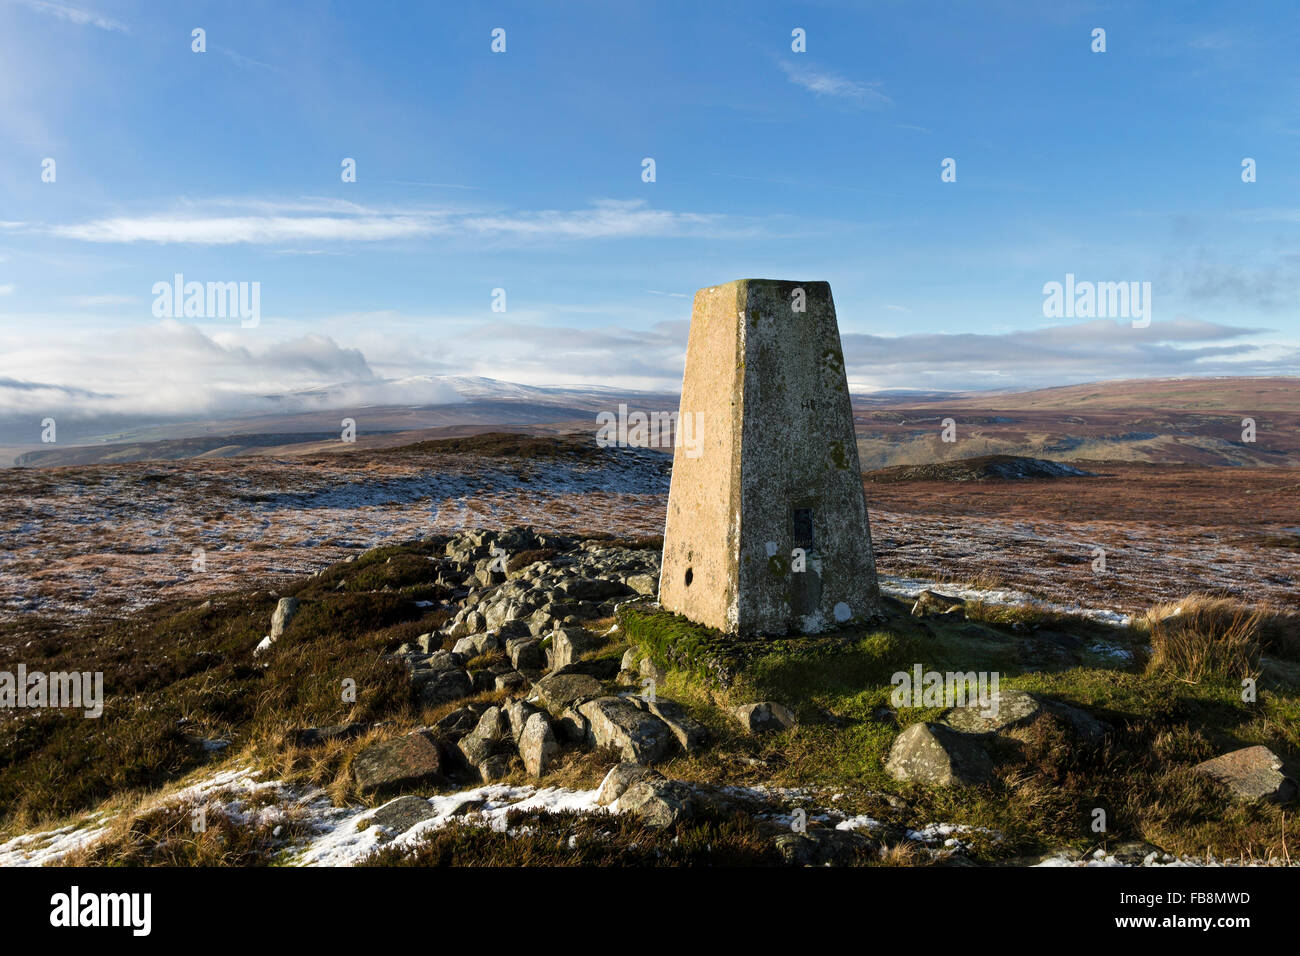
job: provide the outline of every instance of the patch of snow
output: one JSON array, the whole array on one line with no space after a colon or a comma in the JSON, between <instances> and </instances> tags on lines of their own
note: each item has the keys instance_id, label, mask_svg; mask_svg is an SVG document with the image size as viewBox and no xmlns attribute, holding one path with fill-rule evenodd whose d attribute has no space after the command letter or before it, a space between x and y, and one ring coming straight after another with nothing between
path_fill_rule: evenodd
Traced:
<instances>
[{"instance_id":1,"label":"patch of snow","mask_svg":"<svg viewBox=\"0 0 1300 956\"><path fill-rule=\"evenodd\" d=\"M879 574L880 591L895 597L914 599L924 590L932 590L964 600L1004 606L1018 606L1027 605L1047 612L1079 616L1115 627L1128 627L1132 620L1132 616L1121 612L1103 609L1092 609L1052 602L1012 589L981 589L956 586L927 579L895 575Z\"/></svg>"}]
</instances>

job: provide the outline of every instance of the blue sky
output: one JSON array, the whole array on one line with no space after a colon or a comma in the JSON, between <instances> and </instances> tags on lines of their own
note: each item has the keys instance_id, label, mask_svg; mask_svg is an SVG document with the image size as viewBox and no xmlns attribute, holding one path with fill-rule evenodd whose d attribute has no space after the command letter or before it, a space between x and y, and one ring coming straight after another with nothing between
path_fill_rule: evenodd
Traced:
<instances>
[{"instance_id":1,"label":"blue sky","mask_svg":"<svg viewBox=\"0 0 1300 956\"><path fill-rule=\"evenodd\" d=\"M865 388L1018 388L1129 376L1299 372L1300 87L1295 58L1300 22L1294 3L966 3L208 3L0 0L0 418L73 408L142 414L210 414L256 408L258 395L352 382L370 400L438 401L446 389L426 376L481 375L535 384L591 383L673 389L680 383L691 297L697 288L749 275L831 282L853 385ZM1110 319L1045 318L1042 286L1072 273L1082 280L1151 282L1151 327ZM179 273L188 280L260 282L261 322L154 317L152 286ZM940 182L941 160L956 159L957 182ZM357 182L340 181L343 158L356 159ZM1242 158L1256 160L1257 182L1242 183ZM793 28L806 30L807 52L791 50ZM206 30L206 53L190 50L195 27ZM506 53L489 48L496 27L506 30ZM642 182L643 158L656 160L656 182ZM55 159L56 181L41 182L43 159ZM495 288L506 289L506 312L491 311ZM1096 27L1106 30L1106 53L1091 51Z\"/></svg>"}]
</instances>

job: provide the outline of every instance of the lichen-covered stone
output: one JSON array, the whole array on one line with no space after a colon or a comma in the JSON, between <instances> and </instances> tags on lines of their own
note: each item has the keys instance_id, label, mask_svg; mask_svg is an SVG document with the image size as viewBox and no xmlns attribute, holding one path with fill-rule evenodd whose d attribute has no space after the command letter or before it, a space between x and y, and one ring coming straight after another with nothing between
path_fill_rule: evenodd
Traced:
<instances>
[{"instance_id":1,"label":"lichen-covered stone","mask_svg":"<svg viewBox=\"0 0 1300 956\"><path fill-rule=\"evenodd\" d=\"M889 773L899 780L939 786L968 786L987 782L992 776L992 762L977 736L963 733L939 723L917 723L906 728L895 740L885 764Z\"/></svg>"},{"instance_id":2,"label":"lichen-covered stone","mask_svg":"<svg viewBox=\"0 0 1300 956\"><path fill-rule=\"evenodd\" d=\"M1284 767L1282 759L1264 746L1258 745L1237 750L1197 764L1195 770L1226 785L1237 799L1243 801L1263 801L1286 803L1297 797L1297 782L1283 773Z\"/></svg>"}]
</instances>

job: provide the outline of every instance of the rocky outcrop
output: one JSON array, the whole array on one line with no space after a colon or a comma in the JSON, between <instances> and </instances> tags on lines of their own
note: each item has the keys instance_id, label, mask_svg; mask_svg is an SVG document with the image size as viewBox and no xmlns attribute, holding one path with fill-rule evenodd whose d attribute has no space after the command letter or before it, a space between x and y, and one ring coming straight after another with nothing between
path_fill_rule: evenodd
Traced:
<instances>
[{"instance_id":1,"label":"rocky outcrop","mask_svg":"<svg viewBox=\"0 0 1300 956\"><path fill-rule=\"evenodd\" d=\"M987 702L971 702L961 707L951 708L940 717L941 722L961 732L975 734L1001 734L1029 725L1044 715L1050 715L1059 721L1084 745L1095 746L1103 742L1110 727L1083 709L1044 697L1016 689L1002 689Z\"/></svg>"},{"instance_id":2,"label":"rocky outcrop","mask_svg":"<svg viewBox=\"0 0 1300 956\"><path fill-rule=\"evenodd\" d=\"M257 646L254 651L254 656L259 656L267 651L283 634L298 611L300 603L296 597L285 597L279 599L272 616L270 632Z\"/></svg>"},{"instance_id":3,"label":"rocky outcrop","mask_svg":"<svg viewBox=\"0 0 1300 956\"><path fill-rule=\"evenodd\" d=\"M975 785L988 782L992 775L992 762L977 736L960 732L940 723L917 723L906 728L894 741L885 764L887 771L897 779L943 787Z\"/></svg>"},{"instance_id":4,"label":"rocky outcrop","mask_svg":"<svg viewBox=\"0 0 1300 956\"><path fill-rule=\"evenodd\" d=\"M793 728L797 722L792 712L779 703L766 701L742 705L734 708L733 713L745 731L751 733L761 733L774 732Z\"/></svg>"},{"instance_id":5,"label":"rocky outcrop","mask_svg":"<svg viewBox=\"0 0 1300 956\"><path fill-rule=\"evenodd\" d=\"M672 733L663 721L645 712L624 698L606 696L579 705L578 711L588 722L587 739L592 746L611 749L619 753L624 759L643 764L652 764L669 752L674 739Z\"/></svg>"},{"instance_id":6,"label":"rocky outcrop","mask_svg":"<svg viewBox=\"0 0 1300 956\"><path fill-rule=\"evenodd\" d=\"M921 617L929 615L955 615L965 617L965 600L927 589L920 592L911 611L912 616Z\"/></svg>"},{"instance_id":7,"label":"rocky outcrop","mask_svg":"<svg viewBox=\"0 0 1300 956\"><path fill-rule=\"evenodd\" d=\"M1236 799L1243 802L1264 801L1278 803L1286 803L1296 799L1298 791L1297 782L1285 774L1283 760L1265 746L1252 746L1227 753L1196 765L1193 770L1225 785Z\"/></svg>"},{"instance_id":8,"label":"rocky outcrop","mask_svg":"<svg viewBox=\"0 0 1300 956\"><path fill-rule=\"evenodd\" d=\"M518 741L518 750L526 770L532 777L540 777L547 772L558 750L559 746L550 722L545 713L538 711L527 718Z\"/></svg>"},{"instance_id":9,"label":"rocky outcrop","mask_svg":"<svg viewBox=\"0 0 1300 956\"><path fill-rule=\"evenodd\" d=\"M352 763L352 770L358 790L363 794L385 791L409 786L428 785L438 786L445 783L446 766L437 739L427 731L416 731L400 737L370 745L356 755Z\"/></svg>"}]
</instances>

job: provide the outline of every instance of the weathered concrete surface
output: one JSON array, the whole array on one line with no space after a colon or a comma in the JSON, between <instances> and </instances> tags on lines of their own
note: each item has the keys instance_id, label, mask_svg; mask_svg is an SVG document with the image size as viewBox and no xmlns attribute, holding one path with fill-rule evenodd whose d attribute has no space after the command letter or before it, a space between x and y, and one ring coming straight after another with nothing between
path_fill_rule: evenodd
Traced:
<instances>
[{"instance_id":1,"label":"weathered concrete surface","mask_svg":"<svg viewBox=\"0 0 1300 956\"><path fill-rule=\"evenodd\" d=\"M814 633L879 613L879 594L842 352L829 284L750 279L699 290L695 299L679 414L698 423L699 455L693 458L686 442L676 446L666 525L660 592L661 605L695 621L734 634ZM795 571L794 548L805 550L805 571ZM801 292L804 311L794 308Z\"/></svg>"}]
</instances>

